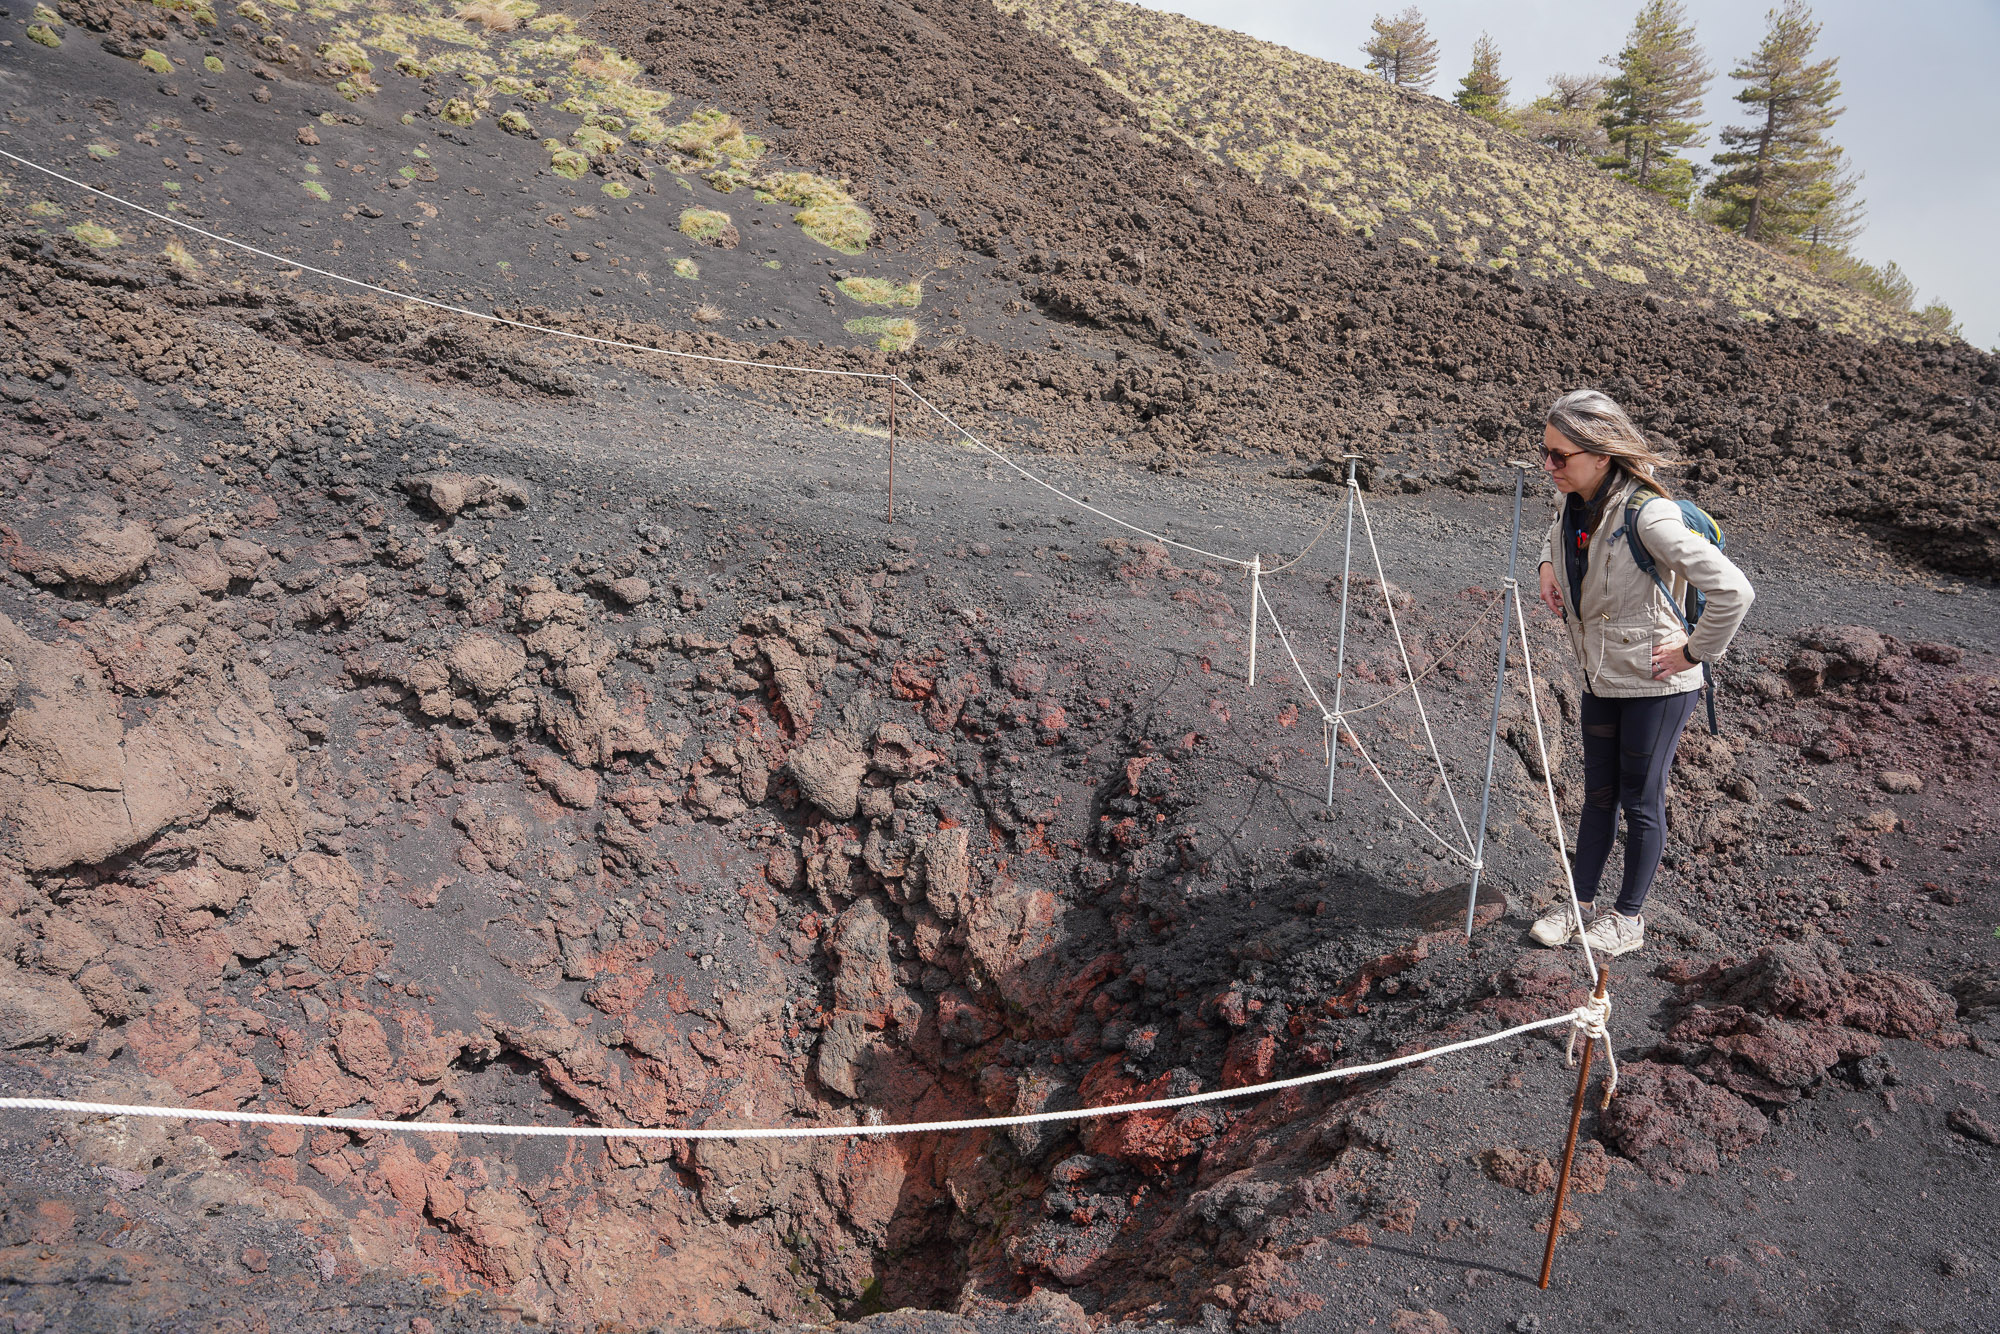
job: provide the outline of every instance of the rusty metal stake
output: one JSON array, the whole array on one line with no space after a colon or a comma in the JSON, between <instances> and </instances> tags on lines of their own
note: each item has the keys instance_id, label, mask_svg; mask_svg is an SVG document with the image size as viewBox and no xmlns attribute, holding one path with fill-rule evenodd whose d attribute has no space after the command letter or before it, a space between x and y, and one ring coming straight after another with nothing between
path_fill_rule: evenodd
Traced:
<instances>
[{"instance_id":1,"label":"rusty metal stake","mask_svg":"<svg viewBox=\"0 0 2000 1334\"><path fill-rule=\"evenodd\" d=\"M896 380L890 379L889 387L888 423L889 433L888 496L888 523L894 524L894 502L896 439Z\"/></svg>"},{"instance_id":2,"label":"rusty metal stake","mask_svg":"<svg viewBox=\"0 0 2000 1334\"><path fill-rule=\"evenodd\" d=\"M1563 1156L1539 1282L1540 1289L1549 1287L1553 1263L1584 1105L1595 1046L1594 1040L1586 1040L1580 1065L1566 1144ZM1607 964L1599 962L1595 998L1602 1001L1607 993L1609 976Z\"/></svg>"}]
</instances>

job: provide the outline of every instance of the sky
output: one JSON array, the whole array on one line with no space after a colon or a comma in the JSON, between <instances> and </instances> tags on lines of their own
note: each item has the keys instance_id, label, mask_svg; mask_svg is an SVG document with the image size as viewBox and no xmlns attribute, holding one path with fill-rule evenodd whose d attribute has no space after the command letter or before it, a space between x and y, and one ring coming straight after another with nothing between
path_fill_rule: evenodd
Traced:
<instances>
[{"instance_id":1,"label":"sky","mask_svg":"<svg viewBox=\"0 0 2000 1334\"><path fill-rule=\"evenodd\" d=\"M1955 310L1967 340L1983 348L2000 347L2000 147L2000 100L1991 96L1992 63L2000 49L2000 0L1822 0L1811 7L1822 28L1816 55L1838 58L1845 108L1833 135L1865 177L1860 192L1867 202L1865 229L1852 248L1872 263L1896 262L1919 288L1918 305L1939 298ZM1638 3L1606 4L1598 0L1423 0L1418 6L1440 48L1439 74L1431 90L1448 98L1469 65L1472 44L1483 30L1497 43L1516 104L1540 96L1553 73L1605 73L1601 60L1621 48ZM1358 69L1366 62L1360 51L1374 14L1398 12L1409 0L1388 0L1378 5L1305 0L1147 0L1147 7L1179 13ZM1694 152L1698 161L1719 150L1714 131L1742 119L1727 72L1754 50L1763 33L1765 5L1727 0L1684 0L1716 76L1703 106L1710 145Z\"/></svg>"}]
</instances>

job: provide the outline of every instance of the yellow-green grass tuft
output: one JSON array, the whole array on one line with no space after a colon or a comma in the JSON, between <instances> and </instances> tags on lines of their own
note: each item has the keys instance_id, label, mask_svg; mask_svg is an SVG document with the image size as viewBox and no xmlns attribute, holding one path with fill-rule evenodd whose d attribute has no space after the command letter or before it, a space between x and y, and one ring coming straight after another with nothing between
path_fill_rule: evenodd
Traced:
<instances>
[{"instance_id":1,"label":"yellow-green grass tuft","mask_svg":"<svg viewBox=\"0 0 2000 1334\"><path fill-rule=\"evenodd\" d=\"M600 188L601 192L612 199L624 199L629 198L632 192L628 186L617 181L603 183Z\"/></svg>"},{"instance_id":2,"label":"yellow-green grass tuft","mask_svg":"<svg viewBox=\"0 0 2000 1334\"><path fill-rule=\"evenodd\" d=\"M147 48L139 58L141 66L157 74L170 75L175 71L172 62L163 52Z\"/></svg>"},{"instance_id":3,"label":"yellow-green grass tuft","mask_svg":"<svg viewBox=\"0 0 2000 1334\"><path fill-rule=\"evenodd\" d=\"M122 240L116 232L109 228L93 222L85 222L70 226L68 230L72 236L86 244L99 249L108 249L122 244Z\"/></svg>"},{"instance_id":4,"label":"yellow-green grass tuft","mask_svg":"<svg viewBox=\"0 0 2000 1334\"><path fill-rule=\"evenodd\" d=\"M881 279L866 277L854 277L839 281L837 285L842 292L854 300L867 304L897 306L913 308L920 304L923 296L922 280L918 279L906 284L897 284Z\"/></svg>"},{"instance_id":5,"label":"yellow-green grass tuft","mask_svg":"<svg viewBox=\"0 0 2000 1334\"><path fill-rule=\"evenodd\" d=\"M676 275L684 279L693 280L698 280L700 275L699 265L692 258L679 258L674 261L673 268Z\"/></svg>"},{"instance_id":6,"label":"yellow-green grass tuft","mask_svg":"<svg viewBox=\"0 0 2000 1334\"><path fill-rule=\"evenodd\" d=\"M60 48L62 41L61 35L49 26L42 24L31 24L27 27L26 34L30 40L49 48Z\"/></svg>"},{"instance_id":7,"label":"yellow-green grass tuft","mask_svg":"<svg viewBox=\"0 0 2000 1334\"><path fill-rule=\"evenodd\" d=\"M678 223L678 231L691 239L702 242L711 242L720 239L734 227L730 214L717 210L697 207L682 210Z\"/></svg>"},{"instance_id":8,"label":"yellow-green grass tuft","mask_svg":"<svg viewBox=\"0 0 2000 1334\"><path fill-rule=\"evenodd\" d=\"M918 327L915 321L908 318L877 316L866 316L845 321L844 328L850 333L872 337L880 351L893 352L905 350L915 343L918 333Z\"/></svg>"},{"instance_id":9,"label":"yellow-green grass tuft","mask_svg":"<svg viewBox=\"0 0 2000 1334\"><path fill-rule=\"evenodd\" d=\"M843 184L805 172L770 174L757 182L760 191L772 199L795 207L794 222L813 239L842 253L861 254L873 236L872 218L848 194Z\"/></svg>"}]
</instances>

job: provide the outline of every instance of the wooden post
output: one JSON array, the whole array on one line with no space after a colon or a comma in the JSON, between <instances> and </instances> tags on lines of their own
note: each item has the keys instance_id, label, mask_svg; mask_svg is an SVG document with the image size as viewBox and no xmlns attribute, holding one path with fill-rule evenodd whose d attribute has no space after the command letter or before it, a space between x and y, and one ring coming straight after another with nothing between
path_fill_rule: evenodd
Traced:
<instances>
[{"instance_id":1,"label":"wooden post","mask_svg":"<svg viewBox=\"0 0 2000 1334\"><path fill-rule=\"evenodd\" d=\"M1594 1052L1595 1040L1587 1038L1579 1065L1579 1072L1570 1121L1539 1282L1540 1289L1548 1288L1566 1198ZM1606 963L1599 961L1595 998L1601 1001L1607 994L1609 976Z\"/></svg>"},{"instance_id":2,"label":"wooden post","mask_svg":"<svg viewBox=\"0 0 2000 1334\"><path fill-rule=\"evenodd\" d=\"M889 432L888 500L888 514L887 523L894 524L894 499L896 444L896 381L892 378L889 382L888 424Z\"/></svg>"}]
</instances>

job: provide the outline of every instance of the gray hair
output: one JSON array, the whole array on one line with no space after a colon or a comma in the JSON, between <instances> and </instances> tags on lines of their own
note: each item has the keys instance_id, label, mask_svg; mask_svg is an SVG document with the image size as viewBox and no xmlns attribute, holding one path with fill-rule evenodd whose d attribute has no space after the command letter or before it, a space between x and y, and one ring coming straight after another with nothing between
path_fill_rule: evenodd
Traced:
<instances>
[{"instance_id":1,"label":"gray hair","mask_svg":"<svg viewBox=\"0 0 2000 1334\"><path fill-rule=\"evenodd\" d=\"M1544 422L1576 447L1611 459L1616 465L1650 487L1666 495L1667 487L1654 475L1657 468L1674 466L1674 461L1657 451L1620 405L1598 389L1579 389L1561 396L1546 412Z\"/></svg>"}]
</instances>

